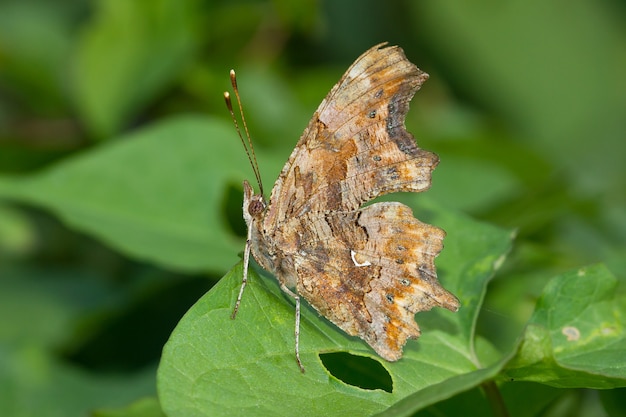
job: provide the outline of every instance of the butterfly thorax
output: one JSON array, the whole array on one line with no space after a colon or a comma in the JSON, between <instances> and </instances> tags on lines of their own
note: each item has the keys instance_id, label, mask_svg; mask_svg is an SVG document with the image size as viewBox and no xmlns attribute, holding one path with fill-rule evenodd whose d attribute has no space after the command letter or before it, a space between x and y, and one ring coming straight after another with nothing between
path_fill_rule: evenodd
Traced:
<instances>
[{"instance_id":1,"label":"butterfly thorax","mask_svg":"<svg viewBox=\"0 0 626 417\"><path fill-rule=\"evenodd\" d=\"M277 248L277 239L264 229L264 219L268 206L262 194L254 194L253 189L247 181L244 181L244 191L243 214L244 219L249 230L249 244L252 255L262 268L276 276L280 282L284 283L288 288L295 288L296 284L296 276L291 257L283 255L291 251L282 244L281 248Z\"/></svg>"}]
</instances>

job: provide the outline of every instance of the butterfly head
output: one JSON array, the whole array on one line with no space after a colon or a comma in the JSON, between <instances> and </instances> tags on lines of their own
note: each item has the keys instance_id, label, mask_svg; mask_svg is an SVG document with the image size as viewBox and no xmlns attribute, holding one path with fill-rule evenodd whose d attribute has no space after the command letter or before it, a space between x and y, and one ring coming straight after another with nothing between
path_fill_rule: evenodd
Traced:
<instances>
[{"instance_id":1,"label":"butterfly head","mask_svg":"<svg viewBox=\"0 0 626 417\"><path fill-rule=\"evenodd\" d=\"M243 216L245 221L247 225L250 225L252 220L261 216L266 209L267 205L262 194L254 194L254 191L252 187L248 182L244 180L243 185L244 190L243 209Z\"/></svg>"}]
</instances>

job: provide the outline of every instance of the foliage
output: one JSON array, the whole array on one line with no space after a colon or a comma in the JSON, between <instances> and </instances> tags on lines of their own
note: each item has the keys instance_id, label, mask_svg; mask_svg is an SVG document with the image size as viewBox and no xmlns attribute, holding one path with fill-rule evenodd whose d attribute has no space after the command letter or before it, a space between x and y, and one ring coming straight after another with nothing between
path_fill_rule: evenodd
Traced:
<instances>
[{"instance_id":1,"label":"foliage","mask_svg":"<svg viewBox=\"0 0 626 417\"><path fill-rule=\"evenodd\" d=\"M625 63L622 3L581 1L565 9L555 2L517 0L496 6L440 2L293 2L275 1L215 2L196 0L77 1L7 0L0 4L0 389L0 416L96 416L293 415L464 415L529 416L626 415L625 329L626 221ZM238 253L242 250L241 181L253 177L220 96L229 87L228 70L236 67L265 185L269 188L316 106L349 64L368 47L385 40L403 47L409 58L432 76L413 101L406 124L421 146L441 155L432 189L419 195L391 196L412 206L418 218L446 229L445 249L436 261L442 282L462 300L460 312L434 311L416 315L424 334L407 345L405 358L395 364L382 361L363 342L349 337L305 307L300 346L307 373L301 375L293 359L293 307L271 276L252 270L238 319L229 319L241 275Z\"/></svg>"}]
</instances>

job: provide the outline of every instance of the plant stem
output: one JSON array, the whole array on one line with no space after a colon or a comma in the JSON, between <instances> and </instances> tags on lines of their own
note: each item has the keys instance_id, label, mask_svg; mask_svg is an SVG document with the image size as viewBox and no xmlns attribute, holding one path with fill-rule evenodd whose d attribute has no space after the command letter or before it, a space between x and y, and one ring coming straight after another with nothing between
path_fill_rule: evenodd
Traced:
<instances>
[{"instance_id":1,"label":"plant stem","mask_svg":"<svg viewBox=\"0 0 626 417\"><path fill-rule=\"evenodd\" d=\"M498 387L496 383L492 381L487 381L480 385L486 396L489 403L491 407L494 417L509 417L509 414L500 392Z\"/></svg>"}]
</instances>

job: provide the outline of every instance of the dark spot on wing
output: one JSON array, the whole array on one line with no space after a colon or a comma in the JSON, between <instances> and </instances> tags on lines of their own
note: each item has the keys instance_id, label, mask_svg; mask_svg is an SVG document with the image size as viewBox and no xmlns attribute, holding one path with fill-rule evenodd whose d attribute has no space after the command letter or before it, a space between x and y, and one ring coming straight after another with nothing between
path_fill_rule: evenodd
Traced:
<instances>
[{"instance_id":1,"label":"dark spot on wing","mask_svg":"<svg viewBox=\"0 0 626 417\"><path fill-rule=\"evenodd\" d=\"M399 150L404 153L410 155L416 154L418 148L412 135L405 130L404 123L405 117L408 110L408 101L405 93L401 89L397 94L393 96L388 105L388 116L386 122L386 129L391 140L397 145Z\"/></svg>"}]
</instances>

